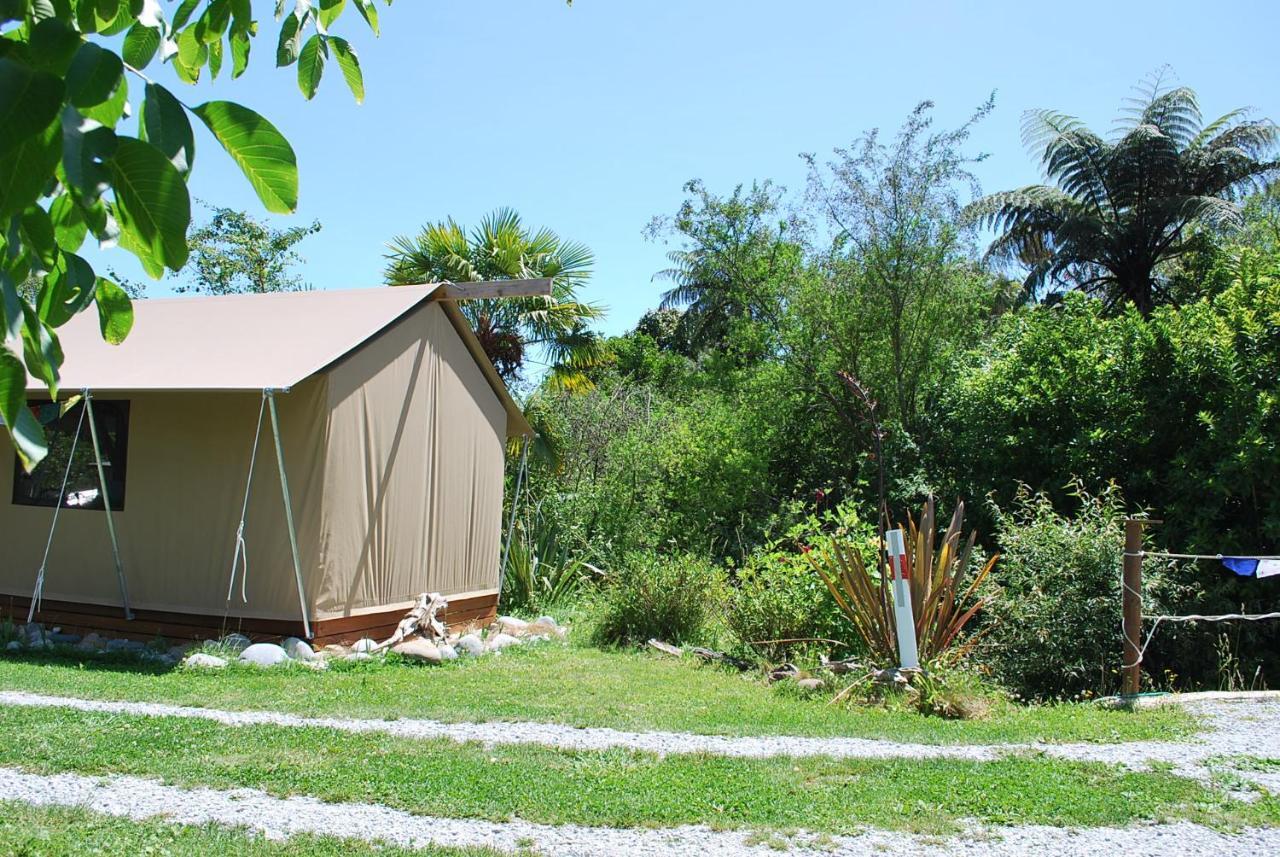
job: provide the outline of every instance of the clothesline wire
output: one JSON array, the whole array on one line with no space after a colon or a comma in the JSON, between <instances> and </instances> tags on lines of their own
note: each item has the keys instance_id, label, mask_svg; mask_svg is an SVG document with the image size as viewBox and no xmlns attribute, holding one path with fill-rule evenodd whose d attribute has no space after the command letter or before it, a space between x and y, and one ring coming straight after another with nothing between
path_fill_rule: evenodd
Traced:
<instances>
[{"instance_id":1,"label":"clothesline wire","mask_svg":"<svg viewBox=\"0 0 1280 857\"><path fill-rule=\"evenodd\" d=\"M1138 653L1134 663L1122 664L1122 669L1129 669L1143 663L1146 652L1162 622L1187 622L1260 621L1272 619L1280 619L1280 611L1255 614L1235 613L1206 615L1202 614L1169 615L1165 614L1143 614L1141 618L1154 623L1142 644L1130 637L1122 622L1122 633L1125 639ZM1140 550L1136 552L1124 551L1123 556L1140 558L1151 557L1191 560L1208 560L1219 561L1230 555L1186 554ZM1122 577L1121 581L1123 589L1137 597L1140 604L1143 599L1142 593L1131 586ZM1280 559L1280 556L1242 556L1233 558L1265 560Z\"/></svg>"},{"instance_id":2,"label":"clothesline wire","mask_svg":"<svg viewBox=\"0 0 1280 857\"><path fill-rule=\"evenodd\" d=\"M1127 557L1135 557L1144 558L1149 557L1173 559L1219 561L1227 558L1238 559L1269 560L1280 560L1280 556L1274 556L1207 554L1188 554L1153 551L1142 551L1132 552L1126 551L1122 554Z\"/></svg>"}]
</instances>

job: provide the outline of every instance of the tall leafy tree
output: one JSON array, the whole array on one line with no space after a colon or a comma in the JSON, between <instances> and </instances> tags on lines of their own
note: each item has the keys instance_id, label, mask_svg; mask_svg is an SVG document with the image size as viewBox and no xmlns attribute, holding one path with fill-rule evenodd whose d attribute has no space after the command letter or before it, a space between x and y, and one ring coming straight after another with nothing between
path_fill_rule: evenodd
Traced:
<instances>
[{"instance_id":1,"label":"tall leafy tree","mask_svg":"<svg viewBox=\"0 0 1280 857\"><path fill-rule=\"evenodd\" d=\"M266 31L253 12L266 6L279 22L275 64L296 67L299 86L306 98L314 96L327 58L334 57L357 101L363 97L362 74L354 49L334 31L347 4L341 0L279 0L274 4L244 0L186 0L164 7L156 0L0 0L0 296L6 340L21 343L21 357L7 345L0 349L0 415L24 464L31 469L46 453L43 430L24 402L28 371L57 396L62 352L56 330L79 312L95 305L105 340L118 344L129 332L133 319L129 296L115 281L98 275L78 251L90 235L104 246L119 246L135 255L152 278L183 268L189 256L187 232L192 215L186 182L196 159L191 119L203 124L240 168L269 212L287 213L296 210L298 189L296 159L291 145L268 120L238 103L216 100L190 106L153 78L154 68L167 65L182 84L195 84L205 72L213 79L227 66L233 79L245 72L253 41ZM376 0L355 0L352 5L375 33L379 30ZM24 297L20 287L32 276L39 282L34 301ZM138 115L136 134L123 133L123 118Z\"/></svg>"},{"instance_id":2,"label":"tall leafy tree","mask_svg":"<svg viewBox=\"0 0 1280 857\"><path fill-rule=\"evenodd\" d=\"M970 345L997 304L998 286L977 267L975 232L957 221L966 201L980 195L971 167L986 156L967 151L972 128L994 107L989 98L958 128L935 129L931 101L920 102L891 140L884 139L877 130L868 131L847 148L836 149L831 160L822 165L813 154L804 156L809 166L808 197L817 221L827 221L831 242L819 257L820 275L809 279L795 299L789 336L791 354L803 380L814 385L846 420L863 408L835 376L836 369L852 373L881 405L880 415L914 432L924 413L922 396L960 350Z\"/></svg>"},{"instance_id":3,"label":"tall leafy tree","mask_svg":"<svg viewBox=\"0 0 1280 857\"><path fill-rule=\"evenodd\" d=\"M1205 125L1194 90L1185 87L1165 88L1163 75L1157 75L1138 88L1138 96L1127 101L1113 137L1107 140L1074 117L1052 110L1032 110L1024 117L1023 138L1028 148L1039 155L1050 184L1040 184L994 194L974 203L968 214L1000 234L987 253L993 260L1023 264L1028 270L1024 286L1032 295L1055 285L1100 295L1112 308L1129 303L1146 315L1168 295L1161 267L1196 248L1197 226L1234 226L1242 222L1238 199L1274 180L1280 165L1273 157L1279 134L1271 120L1248 119L1246 111L1237 108Z\"/></svg>"},{"instance_id":4,"label":"tall leafy tree","mask_svg":"<svg viewBox=\"0 0 1280 857\"><path fill-rule=\"evenodd\" d=\"M247 213L225 208L215 208L209 221L190 232L188 238L192 281L176 287L176 291L218 295L249 292L260 293L304 290L307 286L291 267L302 259L293 248L306 237L320 232L321 226L317 220L309 225L275 229L257 220Z\"/></svg>"},{"instance_id":5,"label":"tall leafy tree","mask_svg":"<svg viewBox=\"0 0 1280 857\"><path fill-rule=\"evenodd\" d=\"M552 296L464 301L461 307L496 370L509 382L519 381L526 366L541 359L548 371L547 381L551 386L571 389L590 385L586 371L600 363L606 353L601 340L587 325L605 315L602 307L579 300L578 291L590 278L594 257L586 245L562 239L547 227L535 230L526 226L516 211L502 207L487 216L469 232L452 219L426 225L416 236L399 236L391 242L385 278L389 286L445 281L458 283L508 279L551 278Z\"/></svg>"},{"instance_id":6,"label":"tall leafy tree","mask_svg":"<svg viewBox=\"0 0 1280 857\"><path fill-rule=\"evenodd\" d=\"M749 334L764 329L775 331L784 305L786 284L796 276L804 258L800 246L790 233L792 226L781 213L781 191L770 182L753 183L748 190L739 184L727 198L711 193L699 179L685 184L686 198L673 218L656 217L644 231L651 240L675 236L682 244L667 254L671 265L654 276L672 284L661 298L662 310L683 309L678 332L691 352L726 348L736 336L738 346L756 343L752 350L759 352L770 345Z\"/></svg>"}]
</instances>

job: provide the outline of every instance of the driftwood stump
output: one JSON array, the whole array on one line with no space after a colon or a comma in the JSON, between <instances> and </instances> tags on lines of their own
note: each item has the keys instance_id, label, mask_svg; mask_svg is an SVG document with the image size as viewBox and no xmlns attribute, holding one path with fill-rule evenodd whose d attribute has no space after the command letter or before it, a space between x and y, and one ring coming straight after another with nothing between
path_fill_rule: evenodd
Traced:
<instances>
[{"instance_id":1,"label":"driftwood stump","mask_svg":"<svg viewBox=\"0 0 1280 857\"><path fill-rule=\"evenodd\" d=\"M416 635L433 642L446 640L447 629L444 623L436 617L438 612L444 610L448 603L447 599L438 593L422 593L414 606L399 623L395 632L390 638L374 647L373 652L390 648L408 638Z\"/></svg>"}]
</instances>

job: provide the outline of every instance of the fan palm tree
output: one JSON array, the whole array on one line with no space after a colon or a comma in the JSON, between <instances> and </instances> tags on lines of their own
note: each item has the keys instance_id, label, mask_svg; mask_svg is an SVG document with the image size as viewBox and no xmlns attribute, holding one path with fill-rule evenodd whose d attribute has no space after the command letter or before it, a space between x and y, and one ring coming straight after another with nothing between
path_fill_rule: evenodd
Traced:
<instances>
[{"instance_id":1,"label":"fan palm tree","mask_svg":"<svg viewBox=\"0 0 1280 857\"><path fill-rule=\"evenodd\" d=\"M589 279L594 258L587 246L561 239L549 229L529 230L513 209L501 208L486 217L469 233L452 219L426 225L416 237L400 236L391 242L385 278L390 286L432 282L468 282L509 279L551 278L552 296L462 301L461 308L498 373L508 382L520 379L525 365L542 357L549 370L547 381L551 386L568 389L591 386L585 371L600 364L606 354L602 340L587 324L604 316L603 307L578 300L577 291Z\"/></svg>"},{"instance_id":2,"label":"fan palm tree","mask_svg":"<svg viewBox=\"0 0 1280 857\"><path fill-rule=\"evenodd\" d=\"M1023 287L1033 296L1052 283L1100 295L1114 308L1131 302L1144 315L1165 298L1159 276L1161 266L1194 248L1196 227L1226 228L1242 222L1238 199L1270 184L1280 164L1270 157L1278 141L1277 126L1269 120L1250 120L1239 108L1205 125L1193 90L1183 87L1166 90L1159 74L1138 88L1139 96L1128 100L1112 139L1105 140L1074 117L1050 110L1032 110L1024 116L1023 139L1029 150L1040 155L1046 175L1053 182L992 194L973 203L966 213L999 234L987 253L989 259L1022 264L1030 270Z\"/></svg>"}]
</instances>

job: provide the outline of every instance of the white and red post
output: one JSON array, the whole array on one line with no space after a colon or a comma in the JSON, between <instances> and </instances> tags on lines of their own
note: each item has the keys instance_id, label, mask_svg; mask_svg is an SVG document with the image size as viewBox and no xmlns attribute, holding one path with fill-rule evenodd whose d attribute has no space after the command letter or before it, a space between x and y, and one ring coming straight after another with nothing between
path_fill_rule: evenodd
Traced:
<instances>
[{"instance_id":1,"label":"white and red post","mask_svg":"<svg viewBox=\"0 0 1280 857\"><path fill-rule=\"evenodd\" d=\"M895 611L896 627L901 667L905 669L915 669L919 667L919 662L909 581L909 571L906 560L906 553L902 529L889 530L885 534Z\"/></svg>"}]
</instances>

